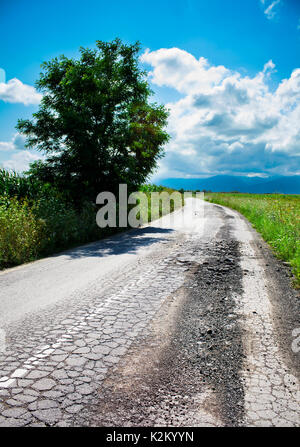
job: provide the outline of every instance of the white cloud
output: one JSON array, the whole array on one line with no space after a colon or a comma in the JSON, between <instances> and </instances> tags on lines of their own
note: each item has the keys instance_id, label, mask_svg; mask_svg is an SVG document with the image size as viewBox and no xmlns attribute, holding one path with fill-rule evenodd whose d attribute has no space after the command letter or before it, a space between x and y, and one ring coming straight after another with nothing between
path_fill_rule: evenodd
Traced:
<instances>
[{"instance_id":1,"label":"white cloud","mask_svg":"<svg viewBox=\"0 0 300 447\"><path fill-rule=\"evenodd\" d=\"M25 137L21 135L18 133L17 133L12 137L11 141L5 142L0 142L0 151L8 151L19 150L23 150L25 146L24 147L25 141Z\"/></svg>"},{"instance_id":2,"label":"white cloud","mask_svg":"<svg viewBox=\"0 0 300 447\"><path fill-rule=\"evenodd\" d=\"M15 145L11 142L0 142L0 151L11 151L15 149L14 146Z\"/></svg>"},{"instance_id":3,"label":"white cloud","mask_svg":"<svg viewBox=\"0 0 300 447\"><path fill-rule=\"evenodd\" d=\"M209 66L208 61L203 57L198 60L191 54L183 50L176 48L170 49L161 49L154 52L146 51L141 57L142 62L150 63L155 68L150 74L152 82L160 86L165 85L166 76L168 76L168 85L175 88L182 93L196 91L200 88L204 89L209 87L213 84L217 85L225 76L228 76L229 72L224 66Z\"/></svg>"},{"instance_id":4,"label":"white cloud","mask_svg":"<svg viewBox=\"0 0 300 447\"><path fill-rule=\"evenodd\" d=\"M14 154L12 156L9 160L4 161L2 164L5 169L14 170L20 172L25 171L29 168L29 164L35 161L43 158L40 154L30 151L24 150L26 151L21 151Z\"/></svg>"},{"instance_id":5,"label":"white cloud","mask_svg":"<svg viewBox=\"0 0 300 447\"><path fill-rule=\"evenodd\" d=\"M270 21L272 19L277 15L276 6L280 4L281 0L275 0L271 3L270 3L268 7L264 10L264 13ZM265 0L261 2L264 6L266 4Z\"/></svg>"},{"instance_id":6,"label":"white cloud","mask_svg":"<svg viewBox=\"0 0 300 447\"><path fill-rule=\"evenodd\" d=\"M212 66L203 58L197 59L185 51L175 48L148 51L140 59L151 66L150 78L155 85L171 87L184 95L180 100L166 105L170 108L169 129L172 138L167 147L166 156L161 162L159 176L178 177L209 175L230 173L243 174L285 174L300 173L300 69L295 69L289 78L282 81L274 92L269 85L269 79L276 66L272 61L267 62L262 70L253 77L246 76L222 66Z\"/></svg>"},{"instance_id":7,"label":"white cloud","mask_svg":"<svg viewBox=\"0 0 300 447\"><path fill-rule=\"evenodd\" d=\"M17 133L16 133L10 141L4 142L0 142L0 151L6 151L11 153L10 158L5 160L0 164L6 169L10 169L21 172L28 169L30 163L39 159L43 159L46 158L36 151L32 150L25 150L25 137Z\"/></svg>"},{"instance_id":8,"label":"white cloud","mask_svg":"<svg viewBox=\"0 0 300 447\"><path fill-rule=\"evenodd\" d=\"M0 83L5 83L6 75L5 76L5 72L1 67L0 70Z\"/></svg>"},{"instance_id":9,"label":"white cloud","mask_svg":"<svg viewBox=\"0 0 300 447\"><path fill-rule=\"evenodd\" d=\"M37 104L41 101L42 95L36 91L36 89L30 85L24 84L19 80L17 78L13 78L7 82L0 82L0 100L11 103L23 103L24 105Z\"/></svg>"},{"instance_id":10,"label":"white cloud","mask_svg":"<svg viewBox=\"0 0 300 447\"><path fill-rule=\"evenodd\" d=\"M268 61L264 66L263 73L266 74L266 73L271 74L275 69L275 65L272 60Z\"/></svg>"}]
</instances>

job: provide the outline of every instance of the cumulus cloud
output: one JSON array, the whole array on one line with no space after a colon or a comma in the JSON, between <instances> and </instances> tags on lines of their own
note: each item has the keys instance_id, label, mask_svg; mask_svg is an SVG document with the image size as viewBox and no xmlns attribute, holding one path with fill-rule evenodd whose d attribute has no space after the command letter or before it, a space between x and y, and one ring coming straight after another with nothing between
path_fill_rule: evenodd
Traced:
<instances>
[{"instance_id":1,"label":"cumulus cloud","mask_svg":"<svg viewBox=\"0 0 300 447\"><path fill-rule=\"evenodd\" d=\"M216 85L230 73L224 66L209 66L208 61L202 56L198 61L194 56L187 52L177 48L170 49L162 49L152 52L148 50L141 56L141 61L151 64L154 68L150 75L152 82L160 86L165 85L166 76L168 76L168 85L175 88L182 93L189 93L192 91L196 91L207 88L212 85Z\"/></svg>"},{"instance_id":2,"label":"cumulus cloud","mask_svg":"<svg viewBox=\"0 0 300 447\"><path fill-rule=\"evenodd\" d=\"M177 48L145 52L141 58L142 62L150 64L152 68L149 74L152 83L161 86L171 87L184 95L181 99L167 105L170 110L169 129L172 138L167 147L166 156L161 163L159 176L194 177L198 176L235 173L240 175L285 174L300 174L300 69L295 69L289 79L282 80L275 90L270 87L270 78L276 66L270 60L254 77L246 76L222 66L213 66L204 58L196 59L193 55Z\"/></svg>"},{"instance_id":3,"label":"cumulus cloud","mask_svg":"<svg viewBox=\"0 0 300 447\"><path fill-rule=\"evenodd\" d=\"M16 133L12 138L11 140L6 142L1 142L0 140L0 151L6 151L23 150L25 146L25 137L21 135L18 133Z\"/></svg>"},{"instance_id":4,"label":"cumulus cloud","mask_svg":"<svg viewBox=\"0 0 300 447\"><path fill-rule=\"evenodd\" d=\"M9 151L14 150L14 146L12 142L11 141L9 142L0 142L0 151Z\"/></svg>"},{"instance_id":5,"label":"cumulus cloud","mask_svg":"<svg viewBox=\"0 0 300 447\"><path fill-rule=\"evenodd\" d=\"M1 165L6 169L10 169L21 172L28 169L30 163L39 159L43 159L46 158L36 151L30 150L32 151L25 150L25 137L17 133L16 133L10 141L0 142L0 152L6 152L10 153L10 158L4 161Z\"/></svg>"},{"instance_id":6,"label":"cumulus cloud","mask_svg":"<svg viewBox=\"0 0 300 447\"><path fill-rule=\"evenodd\" d=\"M10 159L3 162L2 164L5 169L12 170L20 172L26 171L29 167L29 164L35 161L44 158L39 154L31 151L25 150L20 152L14 153Z\"/></svg>"},{"instance_id":7,"label":"cumulus cloud","mask_svg":"<svg viewBox=\"0 0 300 447\"><path fill-rule=\"evenodd\" d=\"M3 71L2 69L0 80L0 100L11 103L22 103L26 105L38 104L43 96L35 90L37 89L29 85L24 84L16 78L12 79L5 83L5 72L3 76Z\"/></svg>"}]
</instances>

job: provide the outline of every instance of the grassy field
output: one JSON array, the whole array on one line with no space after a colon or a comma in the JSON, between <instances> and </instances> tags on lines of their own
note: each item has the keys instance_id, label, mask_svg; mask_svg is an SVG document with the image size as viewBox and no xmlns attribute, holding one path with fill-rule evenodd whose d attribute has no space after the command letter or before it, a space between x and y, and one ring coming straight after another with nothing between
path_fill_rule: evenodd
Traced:
<instances>
[{"instance_id":1,"label":"grassy field","mask_svg":"<svg viewBox=\"0 0 300 447\"><path fill-rule=\"evenodd\" d=\"M300 288L300 195L266 194L219 193L209 193L205 195L206 200L235 209L245 216L253 225L254 227L270 245L279 258L291 264L295 278L294 282L296 287Z\"/></svg>"}]
</instances>

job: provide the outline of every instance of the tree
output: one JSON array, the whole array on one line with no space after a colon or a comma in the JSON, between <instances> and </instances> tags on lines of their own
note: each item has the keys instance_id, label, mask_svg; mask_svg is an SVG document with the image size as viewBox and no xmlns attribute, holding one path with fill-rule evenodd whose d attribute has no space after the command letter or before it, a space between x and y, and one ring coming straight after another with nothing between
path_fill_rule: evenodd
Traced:
<instances>
[{"instance_id":1,"label":"tree","mask_svg":"<svg viewBox=\"0 0 300 447\"><path fill-rule=\"evenodd\" d=\"M26 146L36 148L45 153L47 159L31 164L29 175L54 185L65 192L75 203L80 204L84 200L95 200L98 193L104 190L116 192L119 183L127 183L129 188L133 190L146 180L155 168L159 159L164 155L163 148L169 137L164 129L167 123L168 112L164 106L149 102L149 98L152 93L146 79L146 73L140 69L138 62L139 44L129 45L123 44L118 38L111 42L96 41L96 49L80 49L80 59L72 59L62 56L42 64L43 71L35 85L43 94L38 112L33 114L33 120L18 120L17 129L27 137Z\"/></svg>"}]
</instances>

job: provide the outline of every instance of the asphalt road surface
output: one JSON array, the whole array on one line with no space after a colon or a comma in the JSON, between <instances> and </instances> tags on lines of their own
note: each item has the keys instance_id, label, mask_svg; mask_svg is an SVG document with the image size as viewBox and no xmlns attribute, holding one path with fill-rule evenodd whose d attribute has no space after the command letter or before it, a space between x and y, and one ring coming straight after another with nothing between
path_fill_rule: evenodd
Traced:
<instances>
[{"instance_id":1,"label":"asphalt road surface","mask_svg":"<svg viewBox=\"0 0 300 447\"><path fill-rule=\"evenodd\" d=\"M299 294L291 288L289 269L274 258L267 246L244 218L234 211L195 199L188 199L184 208L149 225L39 261L0 272L0 426L277 426L300 426L299 400L300 346Z\"/></svg>"}]
</instances>

